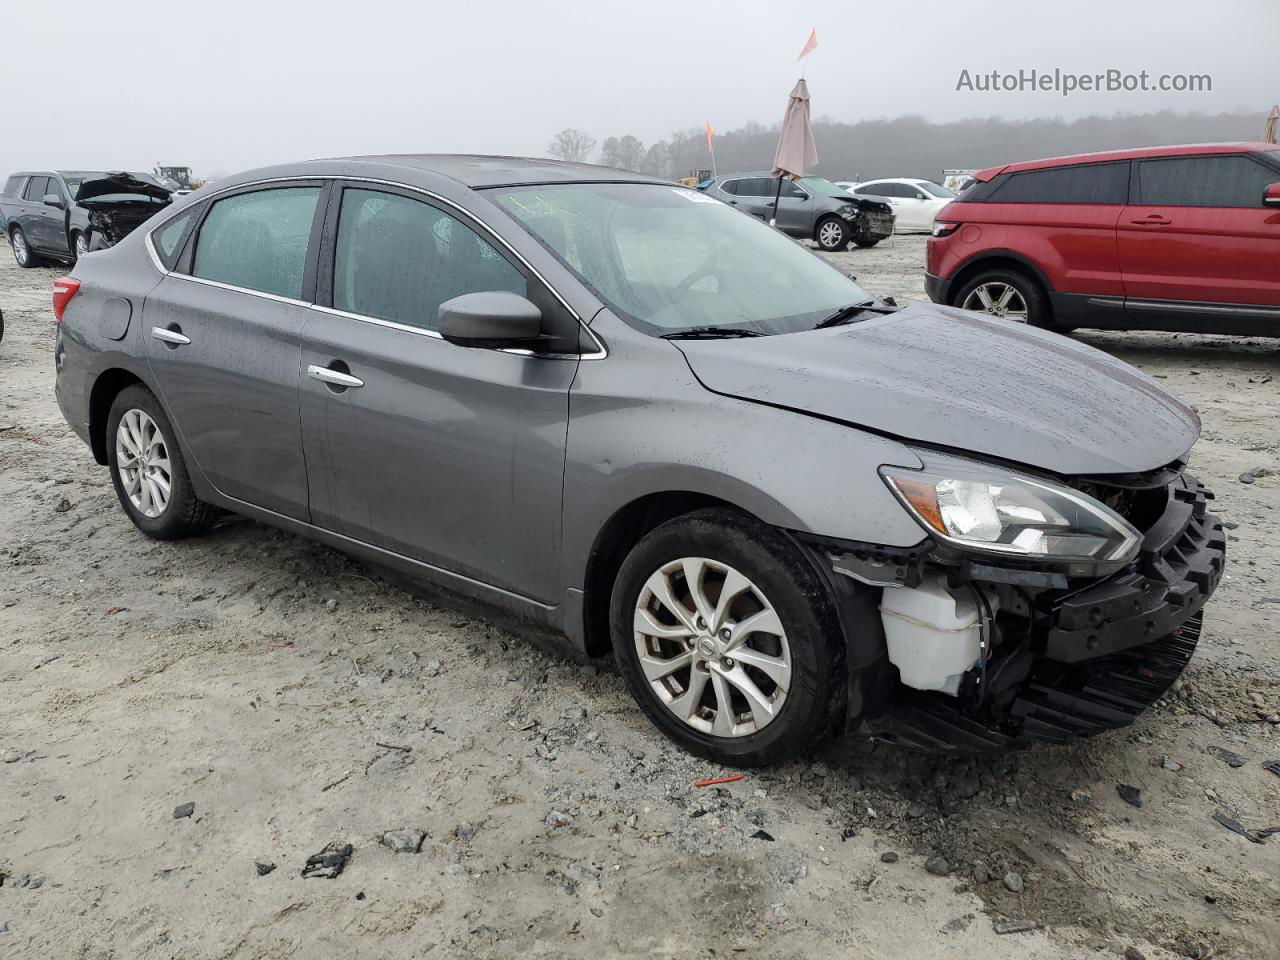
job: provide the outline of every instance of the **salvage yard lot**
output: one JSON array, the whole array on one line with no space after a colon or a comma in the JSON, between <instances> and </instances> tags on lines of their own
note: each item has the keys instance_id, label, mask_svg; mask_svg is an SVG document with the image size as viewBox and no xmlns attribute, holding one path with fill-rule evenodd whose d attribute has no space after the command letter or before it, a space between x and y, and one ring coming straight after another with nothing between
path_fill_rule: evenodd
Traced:
<instances>
[{"instance_id":1,"label":"salvage yard lot","mask_svg":"<svg viewBox=\"0 0 1280 960\"><path fill-rule=\"evenodd\" d=\"M1085 332L1078 337L1146 370L1199 410L1205 429L1190 469L1219 495L1216 508L1231 526L1227 577L1206 609L1206 633L1180 691L1134 726L1076 746L968 762L926 758L850 740L725 785L696 788L693 781L726 774L675 749L646 722L607 663L580 664L477 616L404 591L374 571L322 546L234 517L201 539L166 544L145 540L120 512L106 474L64 424L53 397L51 281L62 269L19 270L4 249L0 267L0 563L0 955L17 957L170 958L621 956L1104 958L1134 947L1149 957L1273 957L1280 938L1280 835L1256 844L1212 819L1219 812L1253 830L1280 825L1280 778L1261 764L1280 759L1280 513L1280 340ZM922 297L923 237L904 237L831 257L877 295ZM353 844L352 860L337 879L302 879L302 864L329 843ZM424 831L420 852L394 852L387 831ZM1141 789L1142 807L1121 799L1121 784ZM1040 929L1000 934L1009 921L1033 921Z\"/></svg>"}]
</instances>

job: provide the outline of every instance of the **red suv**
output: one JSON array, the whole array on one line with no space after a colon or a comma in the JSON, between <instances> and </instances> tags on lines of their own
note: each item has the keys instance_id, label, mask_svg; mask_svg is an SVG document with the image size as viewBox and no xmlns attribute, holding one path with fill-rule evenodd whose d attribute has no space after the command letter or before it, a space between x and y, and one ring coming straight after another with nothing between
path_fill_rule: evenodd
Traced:
<instances>
[{"instance_id":1,"label":"red suv","mask_svg":"<svg viewBox=\"0 0 1280 960\"><path fill-rule=\"evenodd\" d=\"M927 252L926 288L932 300L1065 331L1076 327L1191 331L1280 336L1280 148L1262 142L1134 149L1012 164L980 171L971 186L937 215Z\"/></svg>"}]
</instances>

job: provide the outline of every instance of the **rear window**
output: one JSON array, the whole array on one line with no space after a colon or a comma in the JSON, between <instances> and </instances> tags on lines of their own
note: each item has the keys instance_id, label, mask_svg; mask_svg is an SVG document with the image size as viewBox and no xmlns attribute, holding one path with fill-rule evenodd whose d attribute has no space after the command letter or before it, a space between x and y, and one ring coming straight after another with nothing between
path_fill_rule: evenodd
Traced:
<instances>
[{"instance_id":1,"label":"rear window","mask_svg":"<svg viewBox=\"0 0 1280 960\"><path fill-rule=\"evenodd\" d=\"M215 202L200 228L191 272L193 276L294 299L301 299L303 277L313 220L320 191L320 187L283 187L240 194Z\"/></svg>"},{"instance_id":2,"label":"rear window","mask_svg":"<svg viewBox=\"0 0 1280 960\"><path fill-rule=\"evenodd\" d=\"M1136 205L1229 207L1260 207L1266 186L1278 179L1276 172L1245 155L1186 157L1139 161L1138 165Z\"/></svg>"},{"instance_id":3,"label":"rear window","mask_svg":"<svg viewBox=\"0 0 1280 960\"><path fill-rule=\"evenodd\" d=\"M1001 203L1078 204L1120 205L1127 202L1129 163L1118 162L1059 167L1009 174L986 196L987 202ZM966 194L965 200L974 199Z\"/></svg>"}]
</instances>

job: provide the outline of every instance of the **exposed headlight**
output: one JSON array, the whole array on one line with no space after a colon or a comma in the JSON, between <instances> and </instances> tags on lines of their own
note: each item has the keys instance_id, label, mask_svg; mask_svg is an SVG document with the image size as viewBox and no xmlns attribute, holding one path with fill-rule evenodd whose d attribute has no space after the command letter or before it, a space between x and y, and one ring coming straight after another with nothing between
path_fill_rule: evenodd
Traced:
<instances>
[{"instance_id":1,"label":"exposed headlight","mask_svg":"<svg viewBox=\"0 0 1280 960\"><path fill-rule=\"evenodd\" d=\"M852 204L844 204L837 208L836 213L846 219L856 219L860 213L860 209L856 206Z\"/></svg>"},{"instance_id":2,"label":"exposed headlight","mask_svg":"<svg viewBox=\"0 0 1280 960\"><path fill-rule=\"evenodd\" d=\"M959 223L940 221L934 221L932 228L932 236L937 237L945 237L950 235L958 229Z\"/></svg>"},{"instance_id":3,"label":"exposed headlight","mask_svg":"<svg viewBox=\"0 0 1280 960\"><path fill-rule=\"evenodd\" d=\"M969 550L1050 562L1127 563L1138 551L1142 535L1120 515L1097 500L1069 488L995 467L952 458L928 456L924 470L883 467L880 472L893 491L925 528L943 540Z\"/></svg>"}]
</instances>

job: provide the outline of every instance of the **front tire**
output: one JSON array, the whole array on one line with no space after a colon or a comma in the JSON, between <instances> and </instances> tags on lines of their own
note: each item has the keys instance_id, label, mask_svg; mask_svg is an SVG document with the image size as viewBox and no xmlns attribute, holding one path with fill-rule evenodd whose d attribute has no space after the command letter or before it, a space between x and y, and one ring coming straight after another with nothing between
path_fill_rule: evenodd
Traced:
<instances>
[{"instance_id":1,"label":"front tire","mask_svg":"<svg viewBox=\"0 0 1280 960\"><path fill-rule=\"evenodd\" d=\"M108 418L106 444L111 478L122 507L137 528L151 538L161 540L178 539L198 533L210 526L217 516L217 509L196 498L173 428L155 396L140 384L124 389L115 399Z\"/></svg>"},{"instance_id":2,"label":"front tire","mask_svg":"<svg viewBox=\"0 0 1280 960\"><path fill-rule=\"evenodd\" d=\"M854 242L859 248L870 248L876 246L882 238L867 238L865 239L855 239Z\"/></svg>"},{"instance_id":3,"label":"front tire","mask_svg":"<svg viewBox=\"0 0 1280 960\"><path fill-rule=\"evenodd\" d=\"M956 306L1043 328L1050 328L1052 324L1049 302L1039 283L1021 271L1009 269L993 269L980 273L964 285L952 303Z\"/></svg>"},{"instance_id":4,"label":"front tire","mask_svg":"<svg viewBox=\"0 0 1280 960\"><path fill-rule=\"evenodd\" d=\"M835 216L829 216L820 221L817 225L815 231L815 241L822 250L828 252L839 252L846 249L851 237L851 232L849 226L842 218Z\"/></svg>"},{"instance_id":5,"label":"front tire","mask_svg":"<svg viewBox=\"0 0 1280 960\"><path fill-rule=\"evenodd\" d=\"M742 767L761 766L801 754L831 730L843 700L844 642L830 597L813 568L784 534L756 519L727 510L709 509L679 517L655 528L634 547L620 568L612 592L610 625L616 660L630 692L649 719L679 745L716 763Z\"/></svg>"},{"instance_id":6,"label":"front tire","mask_svg":"<svg viewBox=\"0 0 1280 960\"><path fill-rule=\"evenodd\" d=\"M73 263L78 262L83 255L89 252L89 242L87 233L78 230L72 232L70 245L73 261Z\"/></svg>"}]
</instances>

